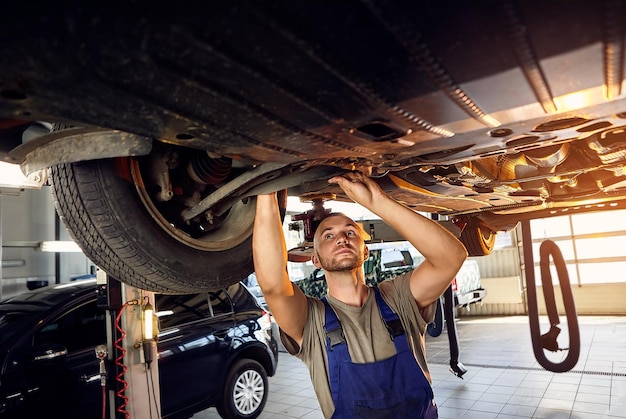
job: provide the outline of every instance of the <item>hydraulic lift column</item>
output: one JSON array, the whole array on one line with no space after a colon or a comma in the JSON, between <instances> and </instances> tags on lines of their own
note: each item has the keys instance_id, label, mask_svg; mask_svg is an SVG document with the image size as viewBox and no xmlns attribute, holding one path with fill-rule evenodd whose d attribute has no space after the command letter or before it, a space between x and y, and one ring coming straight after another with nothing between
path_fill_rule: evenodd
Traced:
<instances>
[{"instance_id":1,"label":"hydraulic lift column","mask_svg":"<svg viewBox=\"0 0 626 419\"><path fill-rule=\"evenodd\" d=\"M155 325L153 313L155 305L154 294L125 284L97 269L97 289L99 306L107 310L107 337L108 365L106 383L108 390L109 418L122 419L127 417L134 418L160 418L160 401L158 363L156 356L156 339L147 339L144 333L146 327L146 318L150 326ZM151 335L156 334L157 329L153 328Z\"/></svg>"}]
</instances>

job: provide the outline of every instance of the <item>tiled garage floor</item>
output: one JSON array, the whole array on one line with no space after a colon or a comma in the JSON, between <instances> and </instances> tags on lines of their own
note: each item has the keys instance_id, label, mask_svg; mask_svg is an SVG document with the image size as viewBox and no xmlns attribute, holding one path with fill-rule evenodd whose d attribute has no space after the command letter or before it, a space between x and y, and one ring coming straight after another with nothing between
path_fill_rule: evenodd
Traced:
<instances>
[{"instance_id":1,"label":"tiled garage floor","mask_svg":"<svg viewBox=\"0 0 626 419\"><path fill-rule=\"evenodd\" d=\"M449 372L449 348L446 332L437 338L427 337L427 352L440 418L475 418L479 419L498 418L626 418L626 317L580 317L581 351L579 361L572 371L564 373L552 373L544 370L536 361L533 355L527 317L470 318L464 317L457 321L457 331L460 341L460 360L468 370L462 380ZM323 418L306 369L298 359L281 351L277 375L271 378L268 402L261 418ZM219 418L214 408L193 415L193 419ZM567 328L565 324L560 341L561 346L568 346ZM558 362L559 357L565 357L568 352L557 352L556 356L550 354L552 362ZM547 323L542 319L542 331L547 331Z\"/></svg>"}]
</instances>

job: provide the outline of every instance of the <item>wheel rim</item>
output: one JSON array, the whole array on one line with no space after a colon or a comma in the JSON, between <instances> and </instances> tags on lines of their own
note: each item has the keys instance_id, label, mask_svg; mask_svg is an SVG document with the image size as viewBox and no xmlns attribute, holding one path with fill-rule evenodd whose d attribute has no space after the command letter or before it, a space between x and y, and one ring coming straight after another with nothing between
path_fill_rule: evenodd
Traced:
<instances>
[{"instance_id":1,"label":"wheel rim","mask_svg":"<svg viewBox=\"0 0 626 419\"><path fill-rule=\"evenodd\" d=\"M254 206L240 201L233 205L225 221L216 230L208 232L201 237L193 237L178 228L162 214L153 201L146 189L143 177L138 161L134 159L129 159L130 174L138 194L145 208L162 229L169 235L189 247L205 251L221 251L228 250L244 242L252 233L254 218Z\"/></svg>"},{"instance_id":2,"label":"wheel rim","mask_svg":"<svg viewBox=\"0 0 626 419\"><path fill-rule=\"evenodd\" d=\"M233 397L234 405L238 412L244 415L249 415L255 412L261 405L264 397L265 389L265 384L263 378L260 373L254 370L246 370L240 375L235 383L233 391Z\"/></svg>"}]
</instances>

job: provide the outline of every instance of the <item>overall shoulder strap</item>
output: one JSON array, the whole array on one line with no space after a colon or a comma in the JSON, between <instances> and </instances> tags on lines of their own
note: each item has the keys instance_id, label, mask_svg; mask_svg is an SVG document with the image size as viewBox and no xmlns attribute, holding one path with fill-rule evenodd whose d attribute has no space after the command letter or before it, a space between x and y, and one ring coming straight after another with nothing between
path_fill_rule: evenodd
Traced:
<instances>
[{"instance_id":1,"label":"overall shoulder strap","mask_svg":"<svg viewBox=\"0 0 626 419\"><path fill-rule=\"evenodd\" d=\"M389 332L390 336L392 340L397 336L405 334L405 332L400 320L396 313L395 313L383 299L379 289L376 287L371 287L374 291L378 307L383 321Z\"/></svg>"},{"instance_id":2,"label":"overall shoulder strap","mask_svg":"<svg viewBox=\"0 0 626 419\"><path fill-rule=\"evenodd\" d=\"M341 362L350 361L350 357L347 344L341 325L337 316L325 297L320 300L324 303L325 309L325 318L324 327L326 335L326 351L328 363L329 384L333 401L336 405L340 396L339 390L340 388L339 381L340 375L339 371Z\"/></svg>"},{"instance_id":3,"label":"overall shoulder strap","mask_svg":"<svg viewBox=\"0 0 626 419\"><path fill-rule=\"evenodd\" d=\"M341 325L337 316L325 297L320 300L324 303L325 309L325 320L324 327L327 339L328 347L329 349L333 349L336 345L344 343L345 345L346 341Z\"/></svg>"}]
</instances>

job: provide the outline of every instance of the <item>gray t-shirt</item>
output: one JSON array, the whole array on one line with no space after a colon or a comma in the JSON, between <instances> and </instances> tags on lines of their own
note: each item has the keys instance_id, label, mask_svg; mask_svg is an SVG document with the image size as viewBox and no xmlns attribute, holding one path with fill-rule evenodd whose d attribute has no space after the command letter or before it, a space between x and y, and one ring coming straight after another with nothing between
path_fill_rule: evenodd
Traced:
<instances>
[{"instance_id":1,"label":"gray t-shirt","mask_svg":"<svg viewBox=\"0 0 626 419\"><path fill-rule=\"evenodd\" d=\"M327 300L336 313L341 324L347 343L352 362L359 363L368 363L386 359L396 354L395 347L383 322L376 301L374 292L370 290L367 300L362 307L349 306L328 295ZM331 417L334 411L334 406L330 389L326 348L326 337L324 329L325 315L324 304L318 298L308 297L308 318L303 334L302 348L292 339L281 331L281 340L288 352L302 360L308 368L317 397L325 417ZM411 271L396 278L381 282L378 286L385 301L399 317L407 335L407 339L417 361L427 379L431 380L425 357L424 333L428 324L433 320L436 308L435 302L421 311L411 293L409 283Z\"/></svg>"}]
</instances>

